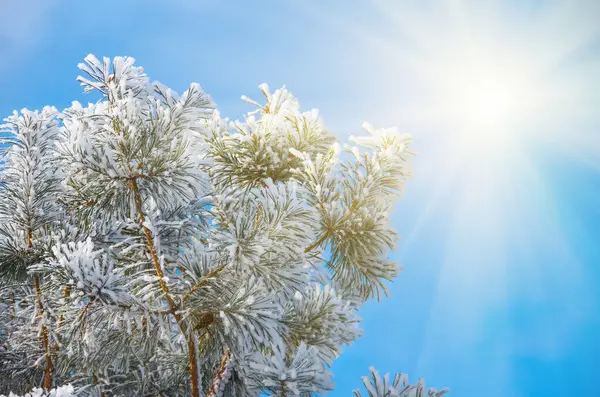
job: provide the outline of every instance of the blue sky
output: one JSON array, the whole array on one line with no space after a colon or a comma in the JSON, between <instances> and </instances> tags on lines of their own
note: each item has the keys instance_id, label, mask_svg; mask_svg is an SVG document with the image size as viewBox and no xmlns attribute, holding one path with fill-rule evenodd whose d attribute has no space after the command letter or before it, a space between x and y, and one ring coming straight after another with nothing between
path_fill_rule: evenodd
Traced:
<instances>
[{"instance_id":1,"label":"blue sky","mask_svg":"<svg viewBox=\"0 0 600 397\"><path fill-rule=\"evenodd\" d=\"M360 125L365 119L377 126L395 125L414 136L415 172L393 218L402 238L394 255L405 267L388 300L369 303L363 311L365 336L346 351L333 367L337 389L331 396L349 396L372 364L383 372L404 371L413 379L423 376L431 386L452 388L452 395L464 397L599 395L595 383L600 362L600 262L600 23L600 3L593 1L363 1L256 1L108 1L6 0L0 6L0 113L7 115L15 108L38 108L49 103L61 109L74 100L86 100L76 82L77 65L89 52L101 56L130 55L154 78L180 91L195 80L214 97L224 115L234 118L251 109L239 96L260 97L257 85L265 81L273 87L287 85L306 108L319 107L328 127L342 139L361 132Z\"/></svg>"}]
</instances>

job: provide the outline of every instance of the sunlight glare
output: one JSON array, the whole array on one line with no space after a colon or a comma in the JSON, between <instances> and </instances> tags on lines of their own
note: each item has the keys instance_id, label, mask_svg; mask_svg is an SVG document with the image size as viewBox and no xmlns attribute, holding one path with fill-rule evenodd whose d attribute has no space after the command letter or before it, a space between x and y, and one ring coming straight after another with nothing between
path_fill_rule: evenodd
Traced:
<instances>
[{"instance_id":1,"label":"sunlight glare","mask_svg":"<svg viewBox=\"0 0 600 397\"><path fill-rule=\"evenodd\" d=\"M469 124L477 128L492 128L510 117L514 102L514 93L507 87L500 82L496 81L492 78L477 79L470 85L465 86L462 92L462 96L458 99L463 108L461 117L465 119L465 123Z\"/></svg>"},{"instance_id":2,"label":"sunlight glare","mask_svg":"<svg viewBox=\"0 0 600 397\"><path fill-rule=\"evenodd\" d=\"M544 101L540 94L544 92L544 87L536 86L528 76L529 68L526 61L513 56L509 62L503 62L502 57L487 57L480 59L468 57L449 59L444 63L447 73L441 74L434 80L440 89L436 89L438 97L444 103L448 104L446 113L443 117L448 125L454 126L463 149L474 149L480 152L495 151L499 146L518 140L521 127L534 117L534 107Z\"/></svg>"}]
</instances>

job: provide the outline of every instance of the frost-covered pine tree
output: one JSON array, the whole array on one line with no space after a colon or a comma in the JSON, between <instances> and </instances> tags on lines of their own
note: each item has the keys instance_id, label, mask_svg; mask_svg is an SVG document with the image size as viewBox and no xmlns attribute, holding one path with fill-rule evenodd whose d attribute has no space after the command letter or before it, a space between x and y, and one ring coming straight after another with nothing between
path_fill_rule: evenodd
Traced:
<instances>
[{"instance_id":1,"label":"frost-covered pine tree","mask_svg":"<svg viewBox=\"0 0 600 397\"><path fill-rule=\"evenodd\" d=\"M5 120L0 199L0 392L58 397L79 396L308 396L322 394L333 387L329 367L343 349L361 335L357 313L363 301L386 293L386 283L397 275L397 265L386 257L396 238L388 217L408 175L410 137L393 129L374 129L366 124L367 135L342 148L324 126L316 110L302 112L296 99L284 88L272 92L263 84L264 104L242 97L257 108L240 122L221 118L211 99L194 83L182 95L148 78L131 57L99 60L91 55L79 66L85 76L78 79L96 102L83 105L77 102L60 113L53 108L16 112ZM369 387L370 396L404 396L405 377L392 384L395 394Z\"/></svg>"}]
</instances>

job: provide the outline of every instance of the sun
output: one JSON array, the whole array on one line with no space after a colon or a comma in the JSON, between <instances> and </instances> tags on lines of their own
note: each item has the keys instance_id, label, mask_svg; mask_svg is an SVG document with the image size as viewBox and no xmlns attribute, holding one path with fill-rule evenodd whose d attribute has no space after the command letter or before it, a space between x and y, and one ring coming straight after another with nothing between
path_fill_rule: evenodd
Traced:
<instances>
[{"instance_id":1,"label":"sun","mask_svg":"<svg viewBox=\"0 0 600 397\"><path fill-rule=\"evenodd\" d=\"M482 129L490 129L502 124L514 115L517 95L501 78L494 76L483 77L464 86L459 92L457 96L457 100L462 108L461 112L458 116L462 118L465 125L473 128Z\"/></svg>"},{"instance_id":2,"label":"sun","mask_svg":"<svg viewBox=\"0 0 600 397\"><path fill-rule=\"evenodd\" d=\"M428 112L429 119L436 123L439 131L445 131L444 135L452 138L453 149L460 152L463 158L473 157L478 160L485 158L488 162L502 163L503 152L525 140L538 139L541 129L530 127L544 116L543 109L547 107L551 93L547 82L541 79L536 59L500 45L496 46L472 43L455 44L443 47L431 59L431 66L421 70L421 78L430 102L421 104L423 109L434 109Z\"/></svg>"},{"instance_id":3,"label":"sun","mask_svg":"<svg viewBox=\"0 0 600 397\"><path fill-rule=\"evenodd\" d=\"M448 116L450 123L455 126L455 131L463 148L469 149L474 153L488 152L496 150L500 146L519 138L516 127L527 115L527 107L524 100L529 100L531 88L526 84L518 83L516 78L506 73L489 73L483 68L468 74L458 75L449 75L446 82L450 87L445 100L450 104L451 112Z\"/></svg>"},{"instance_id":4,"label":"sun","mask_svg":"<svg viewBox=\"0 0 600 397\"><path fill-rule=\"evenodd\" d=\"M492 56L451 58L444 62L446 70L434 79L434 89L447 106L448 112L444 117L447 124L454 126L463 138L470 137L480 143L490 140L495 141L516 136L525 122L533 116L533 107L544 100L540 95L544 90L536 84L536 80L532 77L527 60L515 56L505 57L495 54Z\"/></svg>"}]
</instances>

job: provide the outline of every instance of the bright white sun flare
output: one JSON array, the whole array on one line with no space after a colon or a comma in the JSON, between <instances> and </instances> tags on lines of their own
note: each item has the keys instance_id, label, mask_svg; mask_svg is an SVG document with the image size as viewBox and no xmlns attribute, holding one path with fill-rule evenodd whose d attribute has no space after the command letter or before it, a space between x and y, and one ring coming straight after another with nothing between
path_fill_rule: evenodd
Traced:
<instances>
[{"instance_id":1,"label":"bright white sun flare","mask_svg":"<svg viewBox=\"0 0 600 397\"><path fill-rule=\"evenodd\" d=\"M531 73L531 67L527 59L512 55L509 61L504 61L502 57L484 57L480 58L466 57L449 57L443 60L444 73L437 73L430 77L433 92L440 102L437 109L442 109L437 116L443 125L450 127L459 140L463 149L475 149L479 152L499 149L498 146L518 140L525 129L528 122L540 115L536 114L538 106L544 106L545 98L543 93L548 90L544 86L537 84ZM496 61L491 64L490 59Z\"/></svg>"},{"instance_id":2,"label":"bright white sun flare","mask_svg":"<svg viewBox=\"0 0 600 397\"><path fill-rule=\"evenodd\" d=\"M475 80L471 85L465 86L457 99L459 104L462 108L459 117L463 118L465 123L479 129L484 128L492 128L513 116L516 93L511 90L511 88L491 77Z\"/></svg>"}]
</instances>

